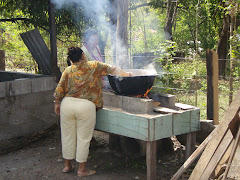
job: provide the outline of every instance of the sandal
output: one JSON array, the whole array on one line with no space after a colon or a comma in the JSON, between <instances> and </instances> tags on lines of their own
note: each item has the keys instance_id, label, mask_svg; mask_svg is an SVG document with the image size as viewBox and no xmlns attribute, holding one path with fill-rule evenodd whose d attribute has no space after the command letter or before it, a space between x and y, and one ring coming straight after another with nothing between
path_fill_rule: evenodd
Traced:
<instances>
[{"instance_id":1,"label":"sandal","mask_svg":"<svg viewBox=\"0 0 240 180\"><path fill-rule=\"evenodd\" d=\"M88 170L88 174L78 174L79 177L89 176L95 174L97 172L94 170Z\"/></svg>"},{"instance_id":2,"label":"sandal","mask_svg":"<svg viewBox=\"0 0 240 180\"><path fill-rule=\"evenodd\" d=\"M67 170L65 170L65 167L62 171L63 173L67 173L72 171L73 169L74 171L74 166L72 166L71 169Z\"/></svg>"}]
</instances>

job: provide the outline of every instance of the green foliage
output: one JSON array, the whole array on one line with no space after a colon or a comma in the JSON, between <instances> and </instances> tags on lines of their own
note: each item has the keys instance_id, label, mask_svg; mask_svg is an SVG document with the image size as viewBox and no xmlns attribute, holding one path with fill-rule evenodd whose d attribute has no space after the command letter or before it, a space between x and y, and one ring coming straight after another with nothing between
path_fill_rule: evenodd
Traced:
<instances>
[{"instance_id":1,"label":"green foliage","mask_svg":"<svg viewBox=\"0 0 240 180\"><path fill-rule=\"evenodd\" d=\"M129 37L129 39L131 38L131 53L134 54L146 52L155 52L161 45L161 44L165 39L160 17L157 11L154 11L154 9L147 7L142 7L131 11L131 30L129 25L129 31L131 31L131 37ZM140 4L142 4L138 1L139 2L134 4L131 6L136 6Z\"/></svg>"},{"instance_id":2,"label":"green foliage","mask_svg":"<svg viewBox=\"0 0 240 180\"><path fill-rule=\"evenodd\" d=\"M163 86L164 85L167 86L173 83L174 78L171 73L169 73L170 71L173 67L173 55L174 57L177 46L176 48L176 43L171 41L165 41L164 43L160 44L159 48L155 54L157 58L155 58L156 65L161 66L162 66L164 73L159 80ZM156 82L155 84L157 84Z\"/></svg>"},{"instance_id":3,"label":"green foliage","mask_svg":"<svg viewBox=\"0 0 240 180\"><path fill-rule=\"evenodd\" d=\"M238 69L239 64L239 61L235 61L236 59L240 59L240 44L239 40L240 38L239 33L240 29L239 27L237 31L236 29L233 33L233 36L230 37L229 42L230 43L232 47L232 51L229 52L229 54L235 65L234 66L234 70L233 72L235 76L240 76L239 67Z\"/></svg>"},{"instance_id":4,"label":"green foliage","mask_svg":"<svg viewBox=\"0 0 240 180\"><path fill-rule=\"evenodd\" d=\"M23 69L26 71L39 73L38 67L36 63L33 59L29 51L23 42L20 37L20 33L22 33L37 27L44 39L50 50L49 30L49 26L48 1L42 0L29 0L31 1L22 0L18 1L14 0L3 0L0 5L1 19L8 19L13 21L3 22L0 23L0 27L2 34L0 31L0 36L4 42L0 44L0 49L5 50L6 54L7 67L11 69ZM58 43L57 41L58 51L58 59L59 65L62 71L66 66L66 60L67 48L72 45L76 45L80 46L80 38L85 30L86 26L92 26L95 21L90 16L84 16L84 9L81 7L73 5L68 5L61 9L55 9L56 25L57 35ZM14 21L16 18L22 18L23 20Z\"/></svg>"},{"instance_id":5,"label":"green foliage","mask_svg":"<svg viewBox=\"0 0 240 180\"><path fill-rule=\"evenodd\" d=\"M20 40L20 33L24 31L19 30L19 29L18 25L11 23L7 22L5 23L1 23L1 28L5 30L4 31L1 36L2 36L3 42L0 47L0 49L5 50L6 53L7 67L12 68L21 68L26 70L24 71L33 71L35 68L35 64L33 64L33 60L27 48L23 42L23 41Z\"/></svg>"},{"instance_id":6,"label":"green foliage","mask_svg":"<svg viewBox=\"0 0 240 180\"><path fill-rule=\"evenodd\" d=\"M175 28L173 33L173 37L174 41L176 41L179 47L187 54L191 54L195 53L196 47L196 9L197 1L181 1L181 4L180 2L182 8L179 8L177 17L176 18L176 26L179 28ZM198 9L198 20L199 18L198 27L198 40L201 44L198 44L199 50L200 52L205 53L206 48L207 49L213 49L218 39L216 38L218 33L218 32L214 27L213 21L211 19L212 16L209 8L214 9L214 7L211 7L210 4L200 3Z\"/></svg>"},{"instance_id":7,"label":"green foliage","mask_svg":"<svg viewBox=\"0 0 240 180\"><path fill-rule=\"evenodd\" d=\"M0 49L4 50L6 55L6 63L7 69L15 70L19 69L18 70L22 69L24 71L32 73L40 73L38 67L37 63L36 63L28 49L22 40L20 36L20 34L32 29L34 27L25 27L25 29L20 28L17 24L9 22L4 22L6 23L1 23L1 27L5 30L4 31L1 35L4 41L4 42L0 44ZM80 46L80 42L79 37L73 34L73 35L65 37L61 35L60 39L67 39L64 42L59 40L57 41L58 53L58 63L61 70L62 72L67 66L66 60L67 58L67 51L68 47L73 46ZM50 40L49 33L43 30L39 29L40 32L45 42L49 49L50 49Z\"/></svg>"},{"instance_id":8,"label":"green foliage","mask_svg":"<svg viewBox=\"0 0 240 180\"><path fill-rule=\"evenodd\" d=\"M172 88L183 89L189 90L193 92L195 88L197 82L198 89L205 90L206 90L206 79L205 81L206 71L205 62L198 59L187 59L183 61L178 63L172 63L171 61L171 66L167 65L169 70L165 71L165 72L160 80L163 84L164 87L168 87Z\"/></svg>"},{"instance_id":9,"label":"green foliage","mask_svg":"<svg viewBox=\"0 0 240 180\"><path fill-rule=\"evenodd\" d=\"M178 0L178 6L173 24L173 38L174 42L166 41L163 28L166 22L166 1L160 0L151 0L149 6L140 6L149 1L143 0L131 0L131 7L139 6L138 8L131 10L131 25L128 26L130 32L128 37L131 54L147 52L154 52L156 64L156 68L163 69L164 73L160 74L159 78L156 78L154 90L175 94L180 102L194 105L195 99L196 87L198 90L198 105L201 109L201 114L206 108L206 88L207 90L205 60L200 59L205 57L205 50L212 49L216 50L223 24L223 17L226 13L231 15L233 5L227 1L215 0L201 0L197 7L197 0ZM3 31L0 35L4 42L0 44L0 48L6 51L7 66L10 68L22 69L26 71L39 73L38 68L26 46L20 38L19 34L37 27L49 48L49 26L48 1L44 0L2 0L0 4L1 19L22 18L26 19L23 21L15 21L12 23L0 23L0 27ZM61 72L67 66L66 61L67 48L71 46L81 46L81 36L86 27L94 26L98 15L84 14L85 9L78 6L72 5L70 6L64 6L64 8L55 10L57 30L58 61ZM234 31L235 36L230 39L229 43L233 44L233 50L231 54L234 59L234 89L239 89L240 63L240 35L240 27ZM229 90L227 80L221 80L219 83L219 88L221 95L221 104L224 104L223 110L228 102L227 97ZM101 29L100 33L107 44L106 47L111 50L111 46L109 29L103 25L96 29ZM175 52L185 52L185 59L175 60ZM198 39L199 56L196 56L196 38ZM198 11L198 25L196 25L196 15ZM236 10L237 20L239 20L239 14ZM196 27L198 27L198 32L196 37ZM110 63L111 57L106 60Z\"/></svg>"},{"instance_id":10,"label":"green foliage","mask_svg":"<svg viewBox=\"0 0 240 180\"><path fill-rule=\"evenodd\" d=\"M165 1L161 0L152 0L150 3L151 6L156 9L159 8L160 8L164 7L165 3Z\"/></svg>"},{"instance_id":11,"label":"green foliage","mask_svg":"<svg viewBox=\"0 0 240 180\"><path fill-rule=\"evenodd\" d=\"M42 0L2 0L0 8L1 13L2 17L10 19L15 18L25 18L25 21L16 21L20 27L28 27L33 26L37 28L41 28L49 31L49 25L48 2L50 1ZM55 10L56 22L57 31L57 35L62 35L67 36L73 33L76 35L81 36L86 26L92 26L94 20L90 17L84 15L84 11L82 7L76 6L76 4L71 4L73 5L64 6L64 8L58 9Z\"/></svg>"}]
</instances>

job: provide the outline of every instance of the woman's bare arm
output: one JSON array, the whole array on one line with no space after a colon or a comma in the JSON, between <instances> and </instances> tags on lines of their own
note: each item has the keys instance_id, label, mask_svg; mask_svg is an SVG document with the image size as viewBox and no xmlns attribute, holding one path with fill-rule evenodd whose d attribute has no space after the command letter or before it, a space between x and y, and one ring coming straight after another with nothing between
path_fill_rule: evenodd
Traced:
<instances>
[{"instance_id":1,"label":"woman's bare arm","mask_svg":"<svg viewBox=\"0 0 240 180\"><path fill-rule=\"evenodd\" d=\"M117 67L114 67L114 69L111 74L113 75L124 76L132 76L132 73L131 72L127 72Z\"/></svg>"}]
</instances>

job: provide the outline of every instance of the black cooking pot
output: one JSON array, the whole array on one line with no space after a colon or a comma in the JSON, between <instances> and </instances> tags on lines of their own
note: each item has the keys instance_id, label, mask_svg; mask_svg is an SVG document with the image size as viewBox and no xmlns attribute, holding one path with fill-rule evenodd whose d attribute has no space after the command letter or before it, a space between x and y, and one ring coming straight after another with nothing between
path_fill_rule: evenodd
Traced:
<instances>
[{"instance_id":1,"label":"black cooking pot","mask_svg":"<svg viewBox=\"0 0 240 180\"><path fill-rule=\"evenodd\" d=\"M122 76L108 75L109 82L112 88L117 94L124 95L144 95L147 91L147 90L151 88L154 82L155 77L156 75L157 74L150 70L134 69L127 69L124 71L131 72L132 72L133 76Z\"/></svg>"}]
</instances>

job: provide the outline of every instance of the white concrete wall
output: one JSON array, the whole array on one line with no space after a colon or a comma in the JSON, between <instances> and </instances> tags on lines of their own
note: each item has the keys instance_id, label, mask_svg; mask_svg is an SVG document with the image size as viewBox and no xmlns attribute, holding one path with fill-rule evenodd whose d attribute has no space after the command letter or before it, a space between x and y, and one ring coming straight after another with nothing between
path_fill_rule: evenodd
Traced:
<instances>
[{"instance_id":1,"label":"white concrete wall","mask_svg":"<svg viewBox=\"0 0 240 180\"><path fill-rule=\"evenodd\" d=\"M54 77L44 77L32 78L27 78L17 79L12 81L0 82L0 141L3 140L25 136L38 131L46 129L57 123L59 118L55 115L54 110L53 95L56 85Z\"/></svg>"}]
</instances>

